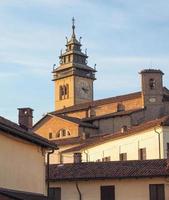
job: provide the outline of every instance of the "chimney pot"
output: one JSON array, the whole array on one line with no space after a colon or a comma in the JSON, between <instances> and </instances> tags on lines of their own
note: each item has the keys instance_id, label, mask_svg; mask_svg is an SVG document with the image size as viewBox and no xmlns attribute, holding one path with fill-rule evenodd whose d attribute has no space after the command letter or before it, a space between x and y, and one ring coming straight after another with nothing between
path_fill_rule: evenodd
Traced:
<instances>
[{"instance_id":1,"label":"chimney pot","mask_svg":"<svg viewBox=\"0 0 169 200\"><path fill-rule=\"evenodd\" d=\"M18 121L19 125L26 130L30 130L32 128L33 124L33 109L29 108L18 108L19 112Z\"/></svg>"},{"instance_id":2,"label":"chimney pot","mask_svg":"<svg viewBox=\"0 0 169 200\"><path fill-rule=\"evenodd\" d=\"M123 133L127 131L127 126L125 125L121 127L121 133Z\"/></svg>"},{"instance_id":3,"label":"chimney pot","mask_svg":"<svg viewBox=\"0 0 169 200\"><path fill-rule=\"evenodd\" d=\"M82 156L80 152L76 152L78 153L74 153L74 163L81 163L82 161Z\"/></svg>"}]
</instances>

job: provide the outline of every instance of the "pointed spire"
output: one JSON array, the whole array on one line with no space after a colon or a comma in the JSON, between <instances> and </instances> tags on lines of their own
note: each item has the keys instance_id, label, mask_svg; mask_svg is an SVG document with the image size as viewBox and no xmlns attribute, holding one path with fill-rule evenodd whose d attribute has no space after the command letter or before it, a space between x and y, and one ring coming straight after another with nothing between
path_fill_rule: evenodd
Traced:
<instances>
[{"instance_id":1,"label":"pointed spire","mask_svg":"<svg viewBox=\"0 0 169 200\"><path fill-rule=\"evenodd\" d=\"M73 16L72 21L72 38L75 38L75 20Z\"/></svg>"}]
</instances>

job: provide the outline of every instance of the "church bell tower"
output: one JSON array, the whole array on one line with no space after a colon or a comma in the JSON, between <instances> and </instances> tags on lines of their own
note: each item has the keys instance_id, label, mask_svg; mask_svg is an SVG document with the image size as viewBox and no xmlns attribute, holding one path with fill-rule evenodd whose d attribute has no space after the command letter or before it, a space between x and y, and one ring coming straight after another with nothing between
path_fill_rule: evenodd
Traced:
<instances>
[{"instance_id":1,"label":"church bell tower","mask_svg":"<svg viewBox=\"0 0 169 200\"><path fill-rule=\"evenodd\" d=\"M92 101L93 99L93 82L95 79L95 74L96 70L92 68L87 65L87 57L88 59L87 53L83 53L81 49L81 41L76 39L75 30L75 21L73 17L72 22L72 35L70 39L71 40L67 40L66 47L66 49L64 53L61 52L61 54L59 58L60 60L60 65L56 68L53 69L53 79L55 86L54 85L55 91L55 110L63 109L63 108L75 105L86 102Z\"/></svg>"}]
</instances>

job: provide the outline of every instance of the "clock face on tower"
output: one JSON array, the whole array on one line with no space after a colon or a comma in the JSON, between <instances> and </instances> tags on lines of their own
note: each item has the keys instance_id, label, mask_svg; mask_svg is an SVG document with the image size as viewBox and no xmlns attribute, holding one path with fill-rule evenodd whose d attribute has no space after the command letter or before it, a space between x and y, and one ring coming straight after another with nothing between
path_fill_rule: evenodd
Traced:
<instances>
[{"instance_id":1,"label":"clock face on tower","mask_svg":"<svg viewBox=\"0 0 169 200\"><path fill-rule=\"evenodd\" d=\"M78 89L77 93L78 91L78 96L81 98L86 99L90 99L92 94L90 93L92 92L90 84L86 81L82 80L78 82L78 87L77 91Z\"/></svg>"}]
</instances>

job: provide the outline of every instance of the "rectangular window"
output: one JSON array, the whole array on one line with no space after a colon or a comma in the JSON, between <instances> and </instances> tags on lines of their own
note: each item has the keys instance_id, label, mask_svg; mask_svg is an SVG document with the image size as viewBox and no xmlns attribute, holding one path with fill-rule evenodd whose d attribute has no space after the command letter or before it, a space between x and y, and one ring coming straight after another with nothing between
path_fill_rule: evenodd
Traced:
<instances>
[{"instance_id":1,"label":"rectangular window","mask_svg":"<svg viewBox=\"0 0 169 200\"><path fill-rule=\"evenodd\" d=\"M150 200L165 200L165 197L164 184L150 184L149 187Z\"/></svg>"},{"instance_id":2,"label":"rectangular window","mask_svg":"<svg viewBox=\"0 0 169 200\"><path fill-rule=\"evenodd\" d=\"M99 200L115 200L115 186L111 185L112 186L101 186L100 189L100 193L101 199Z\"/></svg>"},{"instance_id":3,"label":"rectangular window","mask_svg":"<svg viewBox=\"0 0 169 200\"><path fill-rule=\"evenodd\" d=\"M139 148L138 155L138 159L141 160L146 160L146 148L141 148L140 150Z\"/></svg>"},{"instance_id":4,"label":"rectangular window","mask_svg":"<svg viewBox=\"0 0 169 200\"><path fill-rule=\"evenodd\" d=\"M127 159L127 153L120 153L119 156L119 160L122 161L126 161Z\"/></svg>"},{"instance_id":5,"label":"rectangular window","mask_svg":"<svg viewBox=\"0 0 169 200\"><path fill-rule=\"evenodd\" d=\"M61 188L59 187L52 187L54 188L49 188L49 200L61 200Z\"/></svg>"}]
</instances>

